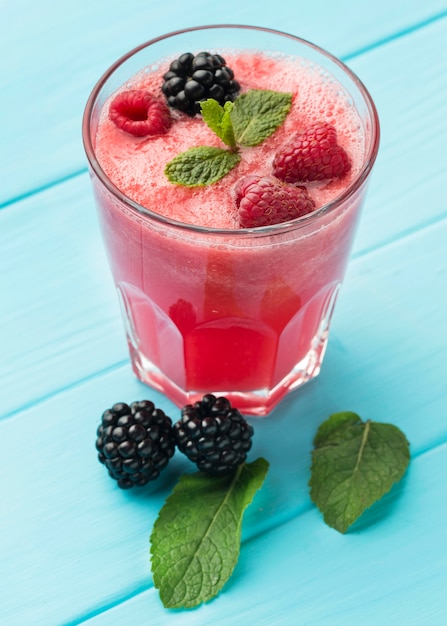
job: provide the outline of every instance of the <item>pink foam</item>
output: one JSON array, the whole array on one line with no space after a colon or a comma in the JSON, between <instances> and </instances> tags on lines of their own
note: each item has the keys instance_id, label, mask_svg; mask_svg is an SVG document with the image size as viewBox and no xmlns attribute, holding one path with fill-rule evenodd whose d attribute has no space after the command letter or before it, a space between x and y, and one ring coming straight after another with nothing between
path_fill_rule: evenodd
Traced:
<instances>
[{"instance_id":1,"label":"pink foam","mask_svg":"<svg viewBox=\"0 0 447 626\"><path fill-rule=\"evenodd\" d=\"M237 213L234 197L234 187L240 178L248 174L271 175L271 165L275 152L288 142L293 133L317 121L324 120L336 126L339 141L352 159L352 170L343 179L310 186L309 190L318 207L334 199L348 186L361 168L364 157L364 133L359 115L337 83L316 68L304 63L299 59L275 58L252 52L236 54L225 53L226 62L233 70L244 91L253 88L291 92L293 96L292 107L283 125L260 146L240 149L242 159L239 165L219 182L209 186L198 188L188 188L172 184L164 174L165 165L176 155L192 146L203 145L225 147L199 117L192 118L174 111L174 122L166 135L137 139L118 130L107 116L107 102L100 122L96 139L96 153L102 168L115 185L127 196L141 205L165 216L188 223L217 228L238 228ZM160 70L147 73L143 71L126 84L126 88L143 88L161 96L162 75L167 69L167 61Z\"/></svg>"}]
</instances>

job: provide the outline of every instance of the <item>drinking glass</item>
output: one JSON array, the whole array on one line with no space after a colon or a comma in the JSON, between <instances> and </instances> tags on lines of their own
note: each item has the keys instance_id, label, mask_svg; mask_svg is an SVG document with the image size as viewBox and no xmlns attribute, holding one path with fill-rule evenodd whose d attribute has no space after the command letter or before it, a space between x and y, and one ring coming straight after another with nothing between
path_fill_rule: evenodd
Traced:
<instances>
[{"instance_id":1,"label":"drinking glass","mask_svg":"<svg viewBox=\"0 0 447 626\"><path fill-rule=\"evenodd\" d=\"M366 88L351 70L330 54L311 43L292 35L265 28L235 25L213 25L182 30L156 38L131 51L115 63L96 84L86 106L83 122L83 136L103 237L120 302L133 370L140 380L165 394L179 406L196 401L207 392L226 396L245 414L266 415L289 392L315 377L320 371L327 342L331 318L345 271L356 227L379 144L379 124L375 106ZM105 174L95 155L95 137L102 108L109 97L137 72L157 68L161 59L174 58L186 51L224 50L261 50L268 54L300 57L315 65L337 82L357 111L362 123L365 146L364 161L357 176L335 200L304 217L271 226L237 230L208 228L162 217L155 206L143 207L124 195Z\"/></svg>"}]
</instances>

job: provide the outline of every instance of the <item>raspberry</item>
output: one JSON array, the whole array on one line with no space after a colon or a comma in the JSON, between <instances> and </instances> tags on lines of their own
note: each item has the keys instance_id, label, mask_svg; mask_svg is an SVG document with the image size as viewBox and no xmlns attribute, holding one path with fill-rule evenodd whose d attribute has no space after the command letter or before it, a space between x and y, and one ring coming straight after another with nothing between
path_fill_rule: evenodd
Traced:
<instances>
[{"instance_id":1,"label":"raspberry","mask_svg":"<svg viewBox=\"0 0 447 626\"><path fill-rule=\"evenodd\" d=\"M227 474L235 470L246 459L246 455L252 444L253 429L236 408L232 408L231 404L227 398L206 394L202 399L193 405L189 404L182 408L182 417L173 426L174 436L179 450L195 463L200 470L216 476Z\"/></svg>"},{"instance_id":2,"label":"raspberry","mask_svg":"<svg viewBox=\"0 0 447 626\"><path fill-rule=\"evenodd\" d=\"M336 130L332 125L324 122L319 122L296 135L287 147L283 149L275 155L273 163L273 172L276 177L286 182L291 183L314 181L319 181L343 177L351 168L351 162L344 148L338 145Z\"/></svg>"},{"instance_id":3,"label":"raspberry","mask_svg":"<svg viewBox=\"0 0 447 626\"><path fill-rule=\"evenodd\" d=\"M166 467L175 450L171 419L165 415L163 411L156 408L151 401L144 400L132 403L129 407L126 403L117 403L103 413L100 426L97 431L96 445L99 461L107 467L110 476L118 482L119 487L125 489L135 486L142 486L158 477L162 469Z\"/></svg>"},{"instance_id":4,"label":"raspberry","mask_svg":"<svg viewBox=\"0 0 447 626\"><path fill-rule=\"evenodd\" d=\"M207 52L201 52L195 56L191 53L184 53L170 64L169 71L164 74L163 79L162 90L170 106L192 116L200 112L200 102L212 97L222 105L227 101L233 101L240 89L240 85L234 78L234 74L231 68L227 66L224 58L220 55Z\"/></svg>"},{"instance_id":5,"label":"raspberry","mask_svg":"<svg viewBox=\"0 0 447 626\"><path fill-rule=\"evenodd\" d=\"M305 215L315 210L315 204L305 188L286 184L272 176L247 176L239 182L236 188L236 202L239 213L239 219L241 227L246 228L271 225L291 220Z\"/></svg>"},{"instance_id":6,"label":"raspberry","mask_svg":"<svg viewBox=\"0 0 447 626\"><path fill-rule=\"evenodd\" d=\"M156 98L148 92L140 90L131 90L118 93L110 104L109 113L109 117L114 124L120 129L129 134L139 137L164 134L171 125L171 119L169 109L163 101Z\"/></svg>"}]
</instances>

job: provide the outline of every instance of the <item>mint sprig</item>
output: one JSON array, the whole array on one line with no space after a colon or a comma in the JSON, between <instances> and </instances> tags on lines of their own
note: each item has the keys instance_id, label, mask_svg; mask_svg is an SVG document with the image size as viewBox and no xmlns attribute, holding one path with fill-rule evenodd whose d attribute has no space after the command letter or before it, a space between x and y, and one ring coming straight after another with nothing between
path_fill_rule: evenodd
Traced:
<instances>
[{"instance_id":1,"label":"mint sprig","mask_svg":"<svg viewBox=\"0 0 447 626\"><path fill-rule=\"evenodd\" d=\"M192 608L208 601L218 594L231 575L237 562L240 550L242 517L246 508L262 485L268 470L268 463L262 457L253 462L242 464L231 476L213 477L200 472L182 476L161 510L153 528L150 540L151 544L152 568L154 584L159 591L163 605L167 608Z\"/></svg>"},{"instance_id":2,"label":"mint sprig","mask_svg":"<svg viewBox=\"0 0 447 626\"><path fill-rule=\"evenodd\" d=\"M368 421L364 422L356 413L350 412L335 413L321 424L314 439L314 448L312 452L311 477L309 482L311 499L322 512L325 522L343 534L361 516L363 512L390 490L392 486L402 478L408 466L410 457L408 441L400 429L391 424Z\"/></svg>"},{"instance_id":3,"label":"mint sprig","mask_svg":"<svg viewBox=\"0 0 447 626\"><path fill-rule=\"evenodd\" d=\"M212 98L200 103L203 120L228 148L220 148L203 146L193 147L178 155L165 166L165 174L172 183L193 187L208 185L218 181L236 166L241 158L239 152L240 147L252 147L260 144L276 130L284 121L290 109L292 101L292 94L265 90L250 90L236 98L234 103L229 102L222 106Z\"/></svg>"}]
</instances>

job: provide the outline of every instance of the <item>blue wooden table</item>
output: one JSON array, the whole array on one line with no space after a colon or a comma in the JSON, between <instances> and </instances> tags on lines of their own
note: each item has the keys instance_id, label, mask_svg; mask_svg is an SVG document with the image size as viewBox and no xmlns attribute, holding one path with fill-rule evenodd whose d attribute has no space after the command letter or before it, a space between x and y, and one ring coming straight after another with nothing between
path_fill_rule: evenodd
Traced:
<instances>
[{"instance_id":1,"label":"blue wooden table","mask_svg":"<svg viewBox=\"0 0 447 626\"><path fill-rule=\"evenodd\" d=\"M1 3L0 262L0 624L7 626L146 626L183 624L371 626L447 625L447 331L447 149L447 0L406 0L365 2L317 0L310 2L173 1L55 0L5 0ZM131 372L118 306L100 237L81 139L81 119L87 95L102 72L123 53L154 36L188 26L218 22L253 23L301 35L338 55L364 80L377 104L382 126L382 144L349 268L335 314L326 358L319 378L285 400L267 419L255 421L256 434L250 460L262 455L271 462L268 478L245 515L240 559L233 576L218 598L194 611L171 612L163 608L151 579L148 538L158 512L180 473L196 469L177 453L162 479L145 490L122 492L98 464L94 448L95 430L103 410L115 402L150 398L170 415L176 410L165 397L144 387ZM344 536L329 528L310 501L307 487L312 440L317 426L333 412L351 409L367 419L394 423L405 432L411 444L411 465L404 479Z\"/></svg>"}]
</instances>

